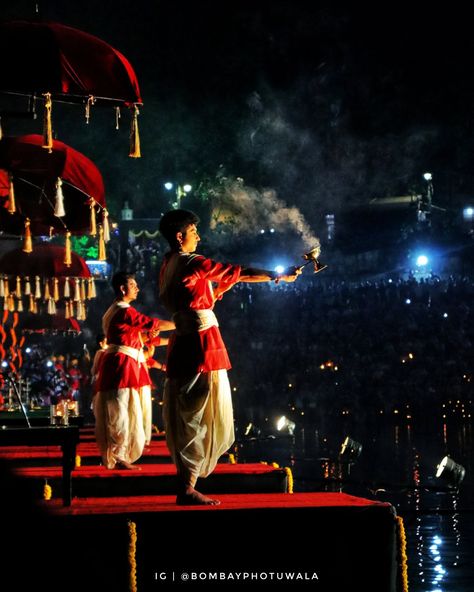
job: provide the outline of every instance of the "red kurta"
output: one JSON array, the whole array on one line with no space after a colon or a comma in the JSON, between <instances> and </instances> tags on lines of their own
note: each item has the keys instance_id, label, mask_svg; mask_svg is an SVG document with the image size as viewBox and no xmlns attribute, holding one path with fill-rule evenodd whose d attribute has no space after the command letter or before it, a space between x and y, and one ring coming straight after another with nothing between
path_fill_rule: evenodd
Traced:
<instances>
[{"instance_id":1,"label":"red kurta","mask_svg":"<svg viewBox=\"0 0 474 592\"><path fill-rule=\"evenodd\" d=\"M213 310L215 299L211 282L230 284L238 282L241 271L240 266L216 262L201 255L182 253L167 253L160 271L160 298L170 314L188 310ZM231 368L230 361L218 326L213 326L203 330L184 335L172 334L168 346L167 375L172 378L192 376L200 372Z\"/></svg>"},{"instance_id":2,"label":"red kurta","mask_svg":"<svg viewBox=\"0 0 474 592\"><path fill-rule=\"evenodd\" d=\"M106 350L100 359L98 376L95 388L96 392L115 390L121 388L138 388L150 384L148 377L148 372L141 372L139 363L131 357L121 352L108 353ZM111 319L108 327L105 331L108 345L124 345L139 350L143 348L140 333L154 329L159 329L160 321L142 314L132 307L119 302L120 307Z\"/></svg>"}]
</instances>

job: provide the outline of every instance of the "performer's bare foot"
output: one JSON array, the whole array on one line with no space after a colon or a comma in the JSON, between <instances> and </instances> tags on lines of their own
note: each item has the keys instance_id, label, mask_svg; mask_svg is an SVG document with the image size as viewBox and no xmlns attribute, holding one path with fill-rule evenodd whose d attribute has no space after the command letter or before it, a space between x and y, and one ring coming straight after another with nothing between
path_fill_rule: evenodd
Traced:
<instances>
[{"instance_id":1,"label":"performer's bare foot","mask_svg":"<svg viewBox=\"0 0 474 592\"><path fill-rule=\"evenodd\" d=\"M177 495L176 502L177 505L219 505L221 501L214 499L210 498L204 495L193 488L187 488L186 491Z\"/></svg>"},{"instance_id":2,"label":"performer's bare foot","mask_svg":"<svg viewBox=\"0 0 474 592\"><path fill-rule=\"evenodd\" d=\"M114 468L118 470L141 470L141 467L132 464L125 461L121 460L116 462L116 464Z\"/></svg>"}]
</instances>

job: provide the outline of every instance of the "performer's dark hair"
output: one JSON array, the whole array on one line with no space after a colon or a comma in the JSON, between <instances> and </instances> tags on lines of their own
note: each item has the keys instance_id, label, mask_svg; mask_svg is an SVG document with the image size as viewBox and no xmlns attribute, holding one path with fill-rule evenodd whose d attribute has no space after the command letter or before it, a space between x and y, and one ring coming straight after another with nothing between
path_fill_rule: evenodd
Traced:
<instances>
[{"instance_id":1,"label":"performer's dark hair","mask_svg":"<svg viewBox=\"0 0 474 592\"><path fill-rule=\"evenodd\" d=\"M184 232L187 226L199 223L199 218L193 211L179 209L169 211L162 216L159 225L159 230L160 232L168 242L172 248L176 248L178 245L176 238L176 234L179 232Z\"/></svg>"},{"instance_id":2,"label":"performer's dark hair","mask_svg":"<svg viewBox=\"0 0 474 592\"><path fill-rule=\"evenodd\" d=\"M135 279L135 274L128 272L124 271L120 271L116 273L112 276L111 284L112 282L112 287L116 296L122 296L120 289L120 287L126 285L129 279Z\"/></svg>"}]
</instances>

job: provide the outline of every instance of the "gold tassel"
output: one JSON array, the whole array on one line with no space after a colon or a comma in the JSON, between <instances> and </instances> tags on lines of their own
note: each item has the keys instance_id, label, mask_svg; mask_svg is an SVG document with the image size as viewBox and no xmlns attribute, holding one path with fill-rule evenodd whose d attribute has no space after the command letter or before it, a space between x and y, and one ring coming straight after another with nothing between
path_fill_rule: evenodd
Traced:
<instances>
[{"instance_id":1,"label":"gold tassel","mask_svg":"<svg viewBox=\"0 0 474 592\"><path fill-rule=\"evenodd\" d=\"M46 278L44 286L44 300L48 301L51 297L50 293L49 284L48 280Z\"/></svg>"},{"instance_id":2,"label":"gold tassel","mask_svg":"<svg viewBox=\"0 0 474 592\"><path fill-rule=\"evenodd\" d=\"M104 237L104 231L102 226L100 224L99 229L99 239L98 260L101 261L106 261L106 253Z\"/></svg>"},{"instance_id":3,"label":"gold tassel","mask_svg":"<svg viewBox=\"0 0 474 592\"><path fill-rule=\"evenodd\" d=\"M32 313L34 312L34 299L32 294L30 294L29 297L29 306L28 311Z\"/></svg>"},{"instance_id":4,"label":"gold tassel","mask_svg":"<svg viewBox=\"0 0 474 592\"><path fill-rule=\"evenodd\" d=\"M66 266L70 266L72 262L71 255L71 233L72 232L68 231L66 232L65 249L64 263Z\"/></svg>"},{"instance_id":5,"label":"gold tassel","mask_svg":"<svg viewBox=\"0 0 474 592\"><path fill-rule=\"evenodd\" d=\"M39 276L35 276L35 295L34 293L35 300L41 299L41 295L40 278Z\"/></svg>"},{"instance_id":6,"label":"gold tassel","mask_svg":"<svg viewBox=\"0 0 474 592\"><path fill-rule=\"evenodd\" d=\"M3 276L0 276L0 297L4 297L4 280Z\"/></svg>"},{"instance_id":7,"label":"gold tassel","mask_svg":"<svg viewBox=\"0 0 474 592\"><path fill-rule=\"evenodd\" d=\"M70 302L68 301L66 301L65 306L65 318L68 319L69 319L71 315L70 312Z\"/></svg>"},{"instance_id":8,"label":"gold tassel","mask_svg":"<svg viewBox=\"0 0 474 592\"><path fill-rule=\"evenodd\" d=\"M92 236L96 236L97 234L96 217L95 210L95 206L96 202L92 197L89 203L90 203L90 230L89 234Z\"/></svg>"},{"instance_id":9,"label":"gold tassel","mask_svg":"<svg viewBox=\"0 0 474 592\"><path fill-rule=\"evenodd\" d=\"M21 296L19 299L18 297L17 310L18 312L22 312L24 311L23 306L23 302Z\"/></svg>"},{"instance_id":10,"label":"gold tassel","mask_svg":"<svg viewBox=\"0 0 474 592\"><path fill-rule=\"evenodd\" d=\"M69 278L67 277L65 277L64 290L64 298L69 298L70 296L70 289Z\"/></svg>"},{"instance_id":11,"label":"gold tassel","mask_svg":"<svg viewBox=\"0 0 474 592\"><path fill-rule=\"evenodd\" d=\"M78 278L74 278L75 284L74 295L73 299L76 303L77 302L80 300L80 293L79 280Z\"/></svg>"},{"instance_id":12,"label":"gold tassel","mask_svg":"<svg viewBox=\"0 0 474 592\"><path fill-rule=\"evenodd\" d=\"M59 217L64 217L66 214L64 207L64 195L62 189L62 183L63 185L62 179L58 176L56 183L55 206L54 212L54 216Z\"/></svg>"},{"instance_id":13,"label":"gold tassel","mask_svg":"<svg viewBox=\"0 0 474 592\"><path fill-rule=\"evenodd\" d=\"M35 299L33 302L33 314L37 314L38 312L37 302Z\"/></svg>"},{"instance_id":14,"label":"gold tassel","mask_svg":"<svg viewBox=\"0 0 474 592\"><path fill-rule=\"evenodd\" d=\"M80 282L80 293L81 301L84 301L86 298L85 281L83 278Z\"/></svg>"},{"instance_id":15,"label":"gold tassel","mask_svg":"<svg viewBox=\"0 0 474 592\"><path fill-rule=\"evenodd\" d=\"M134 104L133 109L130 137L130 149L129 156L133 158L141 158L141 153L140 142L138 124L138 113L139 115L138 105Z\"/></svg>"},{"instance_id":16,"label":"gold tassel","mask_svg":"<svg viewBox=\"0 0 474 592\"><path fill-rule=\"evenodd\" d=\"M28 276L25 277L25 282L24 295L29 296L30 296L31 292L31 289L30 280Z\"/></svg>"},{"instance_id":17,"label":"gold tassel","mask_svg":"<svg viewBox=\"0 0 474 592\"><path fill-rule=\"evenodd\" d=\"M13 181L13 177L10 173L9 176L9 199L8 212L11 214L15 213L16 211L15 197Z\"/></svg>"},{"instance_id":18,"label":"gold tassel","mask_svg":"<svg viewBox=\"0 0 474 592\"><path fill-rule=\"evenodd\" d=\"M96 290L95 283L93 278L89 278L88 281L88 294L87 298L90 299L92 299L96 297Z\"/></svg>"},{"instance_id":19,"label":"gold tassel","mask_svg":"<svg viewBox=\"0 0 474 592\"><path fill-rule=\"evenodd\" d=\"M3 293L4 291L4 297L6 300L9 296L10 291L9 288L9 281L8 276L5 276L3 282L4 288Z\"/></svg>"},{"instance_id":20,"label":"gold tassel","mask_svg":"<svg viewBox=\"0 0 474 592\"><path fill-rule=\"evenodd\" d=\"M104 242L107 243L110 241L110 227L108 217L109 215L107 209L103 209L103 218L102 223L103 221L104 238Z\"/></svg>"},{"instance_id":21,"label":"gold tassel","mask_svg":"<svg viewBox=\"0 0 474 592\"><path fill-rule=\"evenodd\" d=\"M45 98L44 110L43 129L43 143L42 147L48 150L51 154L53 145L52 130L52 105L51 94L50 92L42 94Z\"/></svg>"},{"instance_id":22,"label":"gold tassel","mask_svg":"<svg viewBox=\"0 0 474 592\"><path fill-rule=\"evenodd\" d=\"M21 287L21 280L20 276L17 276L16 281L16 288L15 292L18 299L19 298L22 296Z\"/></svg>"},{"instance_id":23,"label":"gold tassel","mask_svg":"<svg viewBox=\"0 0 474 592\"><path fill-rule=\"evenodd\" d=\"M10 293L7 300L8 302L8 309L10 312L14 312L15 310L15 305L14 301L13 294Z\"/></svg>"},{"instance_id":24,"label":"gold tassel","mask_svg":"<svg viewBox=\"0 0 474 592\"><path fill-rule=\"evenodd\" d=\"M57 302L59 299L59 285L58 287L59 282L58 278L55 277L53 280L53 297L55 302Z\"/></svg>"},{"instance_id":25,"label":"gold tassel","mask_svg":"<svg viewBox=\"0 0 474 592\"><path fill-rule=\"evenodd\" d=\"M28 217L25 221L25 230L23 250L26 253L30 253L33 251L32 238L30 226L30 220Z\"/></svg>"}]
</instances>

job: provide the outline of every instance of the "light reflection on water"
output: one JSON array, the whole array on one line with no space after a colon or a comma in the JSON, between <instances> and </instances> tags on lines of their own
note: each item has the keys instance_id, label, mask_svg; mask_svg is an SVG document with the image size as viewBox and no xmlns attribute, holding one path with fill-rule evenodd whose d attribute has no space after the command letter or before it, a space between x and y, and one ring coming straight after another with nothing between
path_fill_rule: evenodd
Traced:
<instances>
[{"instance_id":1,"label":"light reflection on water","mask_svg":"<svg viewBox=\"0 0 474 592\"><path fill-rule=\"evenodd\" d=\"M347 421L331 427L330 435L324 435L312 425L297 428L293 437L269 437L267 432L252 440L241 438L238 450L240 462L264 460L292 467L296 491L342 491L349 494L392 503L404 521L407 538L409 592L472 592L474 579L474 506L472 468L472 419L458 419L432 426L434 422L404 423L394 424L386 420L377 423L349 425ZM457 490L435 477L437 465L446 454L466 468L466 477ZM363 444L362 454L354 463L337 462L340 447L346 435Z\"/></svg>"}]
</instances>

